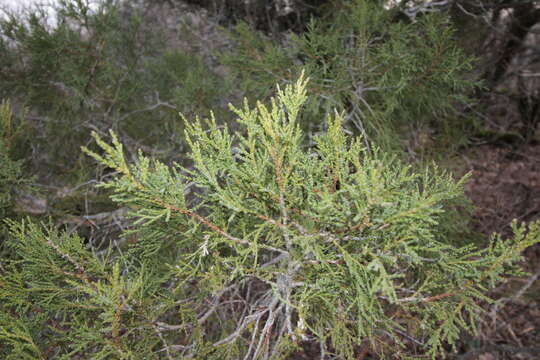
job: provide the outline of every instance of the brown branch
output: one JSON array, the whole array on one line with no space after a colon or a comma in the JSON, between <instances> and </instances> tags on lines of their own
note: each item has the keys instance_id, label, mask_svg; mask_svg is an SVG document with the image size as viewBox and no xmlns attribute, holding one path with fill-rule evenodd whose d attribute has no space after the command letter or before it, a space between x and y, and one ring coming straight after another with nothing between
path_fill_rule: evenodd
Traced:
<instances>
[{"instance_id":1,"label":"brown branch","mask_svg":"<svg viewBox=\"0 0 540 360\"><path fill-rule=\"evenodd\" d=\"M236 242L236 243L245 245L249 244L249 241L235 237L228 233L224 230L214 224L204 217L192 211L185 209L183 209L159 200L151 201L161 206L174 211L191 217L195 219L209 228L215 232L232 241Z\"/></svg>"}]
</instances>

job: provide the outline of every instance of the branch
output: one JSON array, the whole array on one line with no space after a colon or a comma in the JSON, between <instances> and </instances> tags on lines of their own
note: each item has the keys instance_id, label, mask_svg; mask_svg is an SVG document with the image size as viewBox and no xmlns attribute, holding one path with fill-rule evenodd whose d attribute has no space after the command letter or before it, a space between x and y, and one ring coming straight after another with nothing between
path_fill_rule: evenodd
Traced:
<instances>
[{"instance_id":1,"label":"branch","mask_svg":"<svg viewBox=\"0 0 540 360\"><path fill-rule=\"evenodd\" d=\"M122 116L118 121L122 121L131 116L138 113L152 111L161 106L169 108L175 110L177 110L176 106L173 105L169 103L161 101L159 97L159 94L156 90L155 94L156 98L156 103L145 108L132 111Z\"/></svg>"}]
</instances>

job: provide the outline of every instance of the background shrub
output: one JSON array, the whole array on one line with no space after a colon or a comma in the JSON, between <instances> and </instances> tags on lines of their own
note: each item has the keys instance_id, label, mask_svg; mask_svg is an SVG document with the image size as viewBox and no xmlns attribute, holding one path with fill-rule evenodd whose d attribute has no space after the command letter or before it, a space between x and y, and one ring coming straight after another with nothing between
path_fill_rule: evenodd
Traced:
<instances>
[{"instance_id":1,"label":"background shrub","mask_svg":"<svg viewBox=\"0 0 540 360\"><path fill-rule=\"evenodd\" d=\"M361 135L387 150L408 150L414 154L429 149L430 141L438 139L446 148L460 145L463 140L463 130L473 126L472 116L462 117L456 105L469 102L467 97L477 83L464 75L472 69L472 58L466 56L457 45L454 30L447 16L441 13L425 14L414 23L399 18L400 9L386 10L378 1L341 1L325 16L312 19L302 33L287 33L278 40L255 31L246 24L240 24L235 28L236 49L223 60L235 70L245 92L255 99L263 99L271 94L275 82L290 83L303 67L311 78L310 91L312 95L300 124L314 133L321 129L320 114L331 114L336 108L344 112L345 127Z\"/></svg>"}]
</instances>

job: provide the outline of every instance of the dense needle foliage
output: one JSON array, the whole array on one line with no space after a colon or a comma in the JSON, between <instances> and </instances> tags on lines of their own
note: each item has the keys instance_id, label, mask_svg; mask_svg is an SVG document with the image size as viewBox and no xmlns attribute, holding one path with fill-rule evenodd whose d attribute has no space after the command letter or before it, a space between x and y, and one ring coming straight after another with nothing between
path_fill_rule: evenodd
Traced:
<instances>
[{"instance_id":1,"label":"dense needle foliage","mask_svg":"<svg viewBox=\"0 0 540 360\"><path fill-rule=\"evenodd\" d=\"M0 286L0 355L6 359L84 358L101 359L283 359L307 340L319 342L322 358L354 359L355 349L367 348L385 358L435 358L447 343L454 344L462 330L473 331L487 289L503 280L502 275L517 273L521 250L539 240L539 225L516 226L514 239L496 239L485 249L459 245L462 227L459 212L464 203L462 183L434 167L420 173L377 150L367 151L361 138L347 136L342 129L342 116L337 112L326 119L326 130L314 138L314 145L306 147L298 120L307 99L305 78L279 91L268 107L259 102L253 107L232 108L240 130L232 133L214 118L185 122L192 167L170 166L140 154L134 163L127 162L121 143L112 132L112 145L95 134L100 151L85 151L117 174L103 186L114 192L113 200L130 209L135 222L115 248L100 252L89 250L78 236L28 222L10 224L11 238L7 245L17 255L3 264Z\"/></svg>"},{"instance_id":2,"label":"dense needle foliage","mask_svg":"<svg viewBox=\"0 0 540 360\"><path fill-rule=\"evenodd\" d=\"M0 218L6 215L8 210L12 207L13 199L13 194L16 186L22 183L22 171L20 161L13 160L11 153L13 139L16 133L16 125L14 121L10 103L3 100L0 104Z\"/></svg>"},{"instance_id":3,"label":"dense needle foliage","mask_svg":"<svg viewBox=\"0 0 540 360\"><path fill-rule=\"evenodd\" d=\"M422 151L427 142L435 140L446 148L460 145L464 130L473 126L472 116L466 116L458 110L471 101L467 97L478 84L473 77L464 75L472 69L472 61L457 45L454 29L445 13L422 14L414 24L399 17L400 8L385 9L379 1L355 0L350 1L336 1L322 17L312 19L302 33L287 33L277 39L255 31L246 24L239 24L233 33L237 47L228 55L224 56L224 62L232 67L247 94L253 94L254 99L261 99L270 95L276 82L291 82L303 68L310 77L310 97L301 122L304 128L314 132L320 130L320 113L331 114L336 108L344 112L344 127L373 141L386 150L407 149L411 152ZM411 146L407 141L416 136L415 145Z\"/></svg>"},{"instance_id":4,"label":"dense needle foliage","mask_svg":"<svg viewBox=\"0 0 540 360\"><path fill-rule=\"evenodd\" d=\"M214 108L219 111L217 88L225 97L226 87L205 64L200 56L180 48L171 49L166 42L163 26L151 25L149 19L143 16L143 9L116 1L97 2L78 0L61 0L55 6L56 17L52 19L46 7L39 7L22 13L6 12L0 20L0 98L11 99L11 103L30 109L24 114L27 136L31 138L32 164L35 169L57 173L54 182L87 181L92 170L80 150L81 144L91 143L90 131L105 133L112 128L119 134L128 148L147 148L164 159L176 156L181 152L183 128L177 115L178 111L188 114L199 114Z\"/></svg>"}]
</instances>

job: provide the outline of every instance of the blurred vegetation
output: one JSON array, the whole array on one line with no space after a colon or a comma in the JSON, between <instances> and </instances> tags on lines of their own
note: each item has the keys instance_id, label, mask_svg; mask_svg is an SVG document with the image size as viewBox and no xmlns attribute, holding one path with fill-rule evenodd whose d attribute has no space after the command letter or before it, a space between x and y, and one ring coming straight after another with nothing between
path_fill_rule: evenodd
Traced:
<instances>
[{"instance_id":1,"label":"blurred vegetation","mask_svg":"<svg viewBox=\"0 0 540 360\"><path fill-rule=\"evenodd\" d=\"M433 147L435 141L445 148L457 147L465 141L466 130L474 126L472 116L464 116L458 109L468 102L478 82L466 76L472 69L472 58L466 56L457 45L454 30L447 15L439 13L424 15L415 24L396 18L396 10L386 10L378 2L364 1L342 1L323 18L312 19L302 34L286 33L279 42L251 29L247 24L241 23L235 28L234 37L237 45L233 52L224 56L224 62L231 66L246 93L256 98L264 98L270 94L274 82L287 83L304 67L312 80L310 91L316 95L310 102L303 124L312 131L319 131L321 124L315 120L321 114L330 114L335 110L344 112L347 128L389 151L407 150L415 155Z\"/></svg>"},{"instance_id":2,"label":"blurred vegetation","mask_svg":"<svg viewBox=\"0 0 540 360\"><path fill-rule=\"evenodd\" d=\"M14 124L12 110L9 102L3 100L0 104L0 218L6 217L13 206L14 191L24 182L22 174L21 162L13 159L11 152L14 138L17 134L16 124Z\"/></svg>"},{"instance_id":3,"label":"blurred vegetation","mask_svg":"<svg viewBox=\"0 0 540 360\"><path fill-rule=\"evenodd\" d=\"M87 162L78 149L90 141L89 134L91 130L102 133L108 129L116 129L133 151L141 147L165 158L177 158L182 148L183 126L178 114L208 113L209 108L219 109L220 96L226 94L227 90L223 82L206 67L198 56L178 49L168 49L160 28L146 32L141 11L125 8L113 1L103 2L96 8L91 8L87 1L62 1L58 5L57 25L51 25L48 12L44 9L17 14L12 13L0 22L0 52L7 55L0 58L0 97L11 99L12 103L30 110L25 119L31 138L32 166L37 169L44 167L55 176L47 181L59 181L77 182L88 178L89 174L85 168Z\"/></svg>"}]
</instances>

